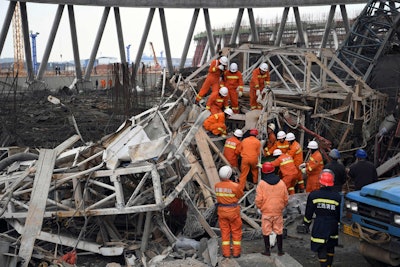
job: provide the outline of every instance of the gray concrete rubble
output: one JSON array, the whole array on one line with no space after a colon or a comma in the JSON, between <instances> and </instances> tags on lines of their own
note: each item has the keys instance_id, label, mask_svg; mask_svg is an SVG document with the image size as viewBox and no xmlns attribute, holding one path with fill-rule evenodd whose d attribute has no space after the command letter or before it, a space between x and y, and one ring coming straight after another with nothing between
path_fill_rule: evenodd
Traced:
<instances>
[{"instance_id":1,"label":"gray concrete rubble","mask_svg":"<svg viewBox=\"0 0 400 267\"><path fill-rule=\"evenodd\" d=\"M0 161L0 214L7 230L0 234L6 252L3 260L9 262L22 262L21 267L31 264L63 262L76 251L78 259L87 255L122 258L126 266L168 266L169 260L175 266L300 266L290 255L265 257L260 254L247 254L237 259L224 259L219 256L219 229L216 216L214 186L219 180L217 170L228 162L221 152L225 139L207 134L202 126L203 121L210 115L209 111L192 102L197 88L204 77L196 77L196 72L187 77L170 80L176 90L169 98L162 92L159 104L127 120L114 132L95 142L85 142L85 146L75 146L82 139L78 130L76 135L65 137L65 141L51 149L43 149L12 147L2 148L3 157ZM359 118L361 112L367 113L368 119L361 122L357 129L367 129L358 136L360 144L364 144L370 135L379 130L380 111L386 98L361 81L354 87L349 87L327 69L325 57L338 61L331 52L314 51L310 49L288 48L276 48L247 45L222 51L228 56L234 57L241 53L263 55L244 75L248 79L251 72L262 61L268 62L277 80L262 101L263 110L234 115L227 122L230 131L240 127L244 130L255 127L259 128L261 140L265 141L267 122L272 120L282 127L290 127L295 132L302 145L307 138L315 138L321 145L322 149L329 149L334 142L351 151L353 135L350 140L351 121ZM243 239L249 240L261 238L260 218L254 206L255 190L253 186L241 200L243 225ZM304 214L306 194L297 194L291 197L285 213L285 226L292 224ZM314 118L314 125L307 125L305 120L305 113ZM306 82L303 87L296 79ZM235 177L240 173L235 169ZM321 132L327 133L323 138Z\"/></svg>"}]
</instances>

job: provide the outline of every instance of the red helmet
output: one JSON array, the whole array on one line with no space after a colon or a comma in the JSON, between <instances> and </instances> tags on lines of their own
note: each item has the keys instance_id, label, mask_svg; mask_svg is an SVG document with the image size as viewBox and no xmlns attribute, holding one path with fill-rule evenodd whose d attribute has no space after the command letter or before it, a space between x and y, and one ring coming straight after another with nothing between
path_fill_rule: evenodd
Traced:
<instances>
[{"instance_id":1,"label":"red helmet","mask_svg":"<svg viewBox=\"0 0 400 267\"><path fill-rule=\"evenodd\" d=\"M265 162L264 164L263 162L262 168L262 172L268 174L266 173L271 173L275 171L275 168L271 162Z\"/></svg>"},{"instance_id":2,"label":"red helmet","mask_svg":"<svg viewBox=\"0 0 400 267\"><path fill-rule=\"evenodd\" d=\"M328 186L333 186L334 184L334 174L331 170L327 169L323 169L319 177L319 182L321 185Z\"/></svg>"},{"instance_id":3,"label":"red helmet","mask_svg":"<svg viewBox=\"0 0 400 267\"><path fill-rule=\"evenodd\" d=\"M249 134L253 136L257 136L258 134L258 130L255 128L254 128L250 130Z\"/></svg>"}]
</instances>

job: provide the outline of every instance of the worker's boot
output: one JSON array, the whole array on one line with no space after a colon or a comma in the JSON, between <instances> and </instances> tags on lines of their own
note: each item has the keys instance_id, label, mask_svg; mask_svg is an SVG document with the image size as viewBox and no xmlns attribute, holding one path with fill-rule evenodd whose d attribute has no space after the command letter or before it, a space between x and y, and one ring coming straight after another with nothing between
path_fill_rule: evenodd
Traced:
<instances>
[{"instance_id":1,"label":"worker's boot","mask_svg":"<svg viewBox=\"0 0 400 267\"><path fill-rule=\"evenodd\" d=\"M270 250L270 242L269 235L263 235L265 247L265 252L260 253L264 255L266 256L270 256L271 255Z\"/></svg>"},{"instance_id":2,"label":"worker's boot","mask_svg":"<svg viewBox=\"0 0 400 267\"><path fill-rule=\"evenodd\" d=\"M278 252L278 256L281 256L285 254L285 252L283 250L283 235L281 234L282 235L277 235L277 240Z\"/></svg>"},{"instance_id":3,"label":"worker's boot","mask_svg":"<svg viewBox=\"0 0 400 267\"><path fill-rule=\"evenodd\" d=\"M327 266L330 267L332 266L334 254L332 253L328 253L327 256Z\"/></svg>"}]
</instances>

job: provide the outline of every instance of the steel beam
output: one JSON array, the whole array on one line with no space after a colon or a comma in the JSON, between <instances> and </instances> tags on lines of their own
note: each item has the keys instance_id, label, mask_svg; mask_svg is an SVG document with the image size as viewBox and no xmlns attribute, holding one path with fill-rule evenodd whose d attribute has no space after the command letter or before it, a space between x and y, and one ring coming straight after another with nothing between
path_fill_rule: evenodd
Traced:
<instances>
[{"instance_id":1,"label":"steel beam","mask_svg":"<svg viewBox=\"0 0 400 267\"><path fill-rule=\"evenodd\" d=\"M173 8L256 8L279 7L306 6L334 5L357 4L365 4L368 2L364 0L321 0L271 0L267 1L263 0L252 0L248 1L236 0L221 0L217 1L201 0L180 0L170 1L148 0L134 0L136 1L128 0L29 0L23 2L42 3L62 4L75 5L102 6L136 7L142 7Z\"/></svg>"}]
</instances>

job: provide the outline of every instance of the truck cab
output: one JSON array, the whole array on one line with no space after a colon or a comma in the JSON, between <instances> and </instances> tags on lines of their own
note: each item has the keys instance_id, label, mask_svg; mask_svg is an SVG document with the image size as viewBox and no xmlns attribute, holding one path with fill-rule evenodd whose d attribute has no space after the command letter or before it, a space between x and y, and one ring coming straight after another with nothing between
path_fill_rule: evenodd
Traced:
<instances>
[{"instance_id":1,"label":"truck cab","mask_svg":"<svg viewBox=\"0 0 400 267\"><path fill-rule=\"evenodd\" d=\"M350 224L353 229L357 231L360 237L360 251L367 260L374 266L400 266L400 177L397 177L384 180L364 186L360 191L356 191L346 194L342 223L346 224Z\"/></svg>"}]
</instances>

